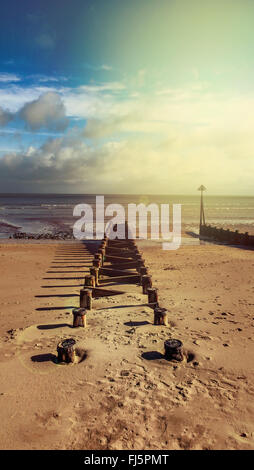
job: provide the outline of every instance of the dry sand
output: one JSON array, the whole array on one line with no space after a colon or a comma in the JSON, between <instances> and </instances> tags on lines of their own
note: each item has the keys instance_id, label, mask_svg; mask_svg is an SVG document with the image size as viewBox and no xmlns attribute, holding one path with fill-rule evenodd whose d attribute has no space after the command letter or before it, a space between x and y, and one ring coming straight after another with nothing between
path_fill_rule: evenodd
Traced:
<instances>
[{"instance_id":1,"label":"dry sand","mask_svg":"<svg viewBox=\"0 0 254 470\"><path fill-rule=\"evenodd\" d=\"M71 310L79 301L78 293L91 263L92 256L88 249L78 243L21 243L0 243L1 304L0 323L1 338L0 349L0 449L254 449L254 372L254 311L253 278L254 252L230 247L211 245L185 246L176 251L162 251L160 243L139 243L153 278L153 285L159 288L160 301L169 311L170 326L153 326L153 311L145 305L147 297L143 295L139 285L120 286L126 293L119 296L94 301L95 309L88 313L88 328L73 330ZM87 352L86 360L76 365L59 365L54 362L57 344L62 338L74 337ZM163 342L170 337L181 339L186 350L194 358L189 362L175 363L166 361L163 356Z\"/></svg>"}]
</instances>

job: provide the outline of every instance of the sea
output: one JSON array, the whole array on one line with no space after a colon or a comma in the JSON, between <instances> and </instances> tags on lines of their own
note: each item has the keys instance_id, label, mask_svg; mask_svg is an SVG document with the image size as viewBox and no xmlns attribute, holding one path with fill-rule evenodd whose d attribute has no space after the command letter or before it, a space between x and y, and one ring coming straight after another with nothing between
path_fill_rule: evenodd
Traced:
<instances>
[{"instance_id":1,"label":"sea","mask_svg":"<svg viewBox=\"0 0 254 470\"><path fill-rule=\"evenodd\" d=\"M17 231L35 234L48 232L53 233L60 231L72 231L73 223L81 217L73 216L74 207L79 204L88 204L92 207L95 219L96 209L96 195L92 194L2 194L0 196L0 238L8 238ZM204 194L204 202L206 223L221 227L254 234L254 197L236 196L213 196ZM171 218L174 204L181 204L181 213L182 233L196 235L199 229L200 205L200 194L195 195L115 195L97 195L104 196L104 208L111 204L120 204L124 208L127 220L128 204L157 204L160 208L162 204L168 204Z\"/></svg>"}]
</instances>

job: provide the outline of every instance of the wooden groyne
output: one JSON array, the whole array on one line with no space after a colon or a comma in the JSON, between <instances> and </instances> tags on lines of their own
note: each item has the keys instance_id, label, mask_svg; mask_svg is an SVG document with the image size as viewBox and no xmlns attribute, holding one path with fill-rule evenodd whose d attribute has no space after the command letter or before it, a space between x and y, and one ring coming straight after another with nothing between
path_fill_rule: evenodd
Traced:
<instances>
[{"instance_id":1,"label":"wooden groyne","mask_svg":"<svg viewBox=\"0 0 254 470\"><path fill-rule=\"evenodd\" d=\"M238 230L232 231L229 229L225 229L205 224L200 225L200 238L228 244L233 245L239 245L249 247L254 249L254 235L251 235L247 232L240 234Z\"/></svg>"},{"instance_id":2,"label":"wooden groyne","mask_svg":"<svg viewBox=\"0 0 254 470\"><path fill-rule=\"evenodd\" d=\"M123 295L132 292L131 284L140 290L145 297L142 306L149 306L153 312L153 325L169 327L168 316L168 309L161 307L158 289L153 286L152 277L146 264L142 253L139 249L134 239L127 238L129 232L127 223L125 225L125 240L117 237L113 239L105 234L100 242L78 245L68 244L68 248L60 247L57 252L54 268L74 268L80 275L73 277L64 277L60 279L78 279L83 281L77 293L63 294L64 297L79 297L79 304L72 308L72 322L69 326L76 331L68 337L64 336L57 345L57 355L54 360L58 364L62 363L77 364L85 357L86 351L76 343L76 334L77 329L83 328L84 338L86 329L89 324L91 311L101 310L101 298ZM165 358L168 360L183 361L183 356L181 352L182 343L178 340L172 338L165 343ZM45 279L59 279L50 277ZM85 267L90 269L84 272ZM61 309L66 307L55 307ZM78 337L80 339L81 330Z\"/></svg>"},{"instance_id":3,"label":"wooden groyne","mask_svg":"<svg viewBox=\"0 0 254 470\"><path fill-rule=\"evenodd\" d=\"M97 253L94 254L93 265L90 269L90 275L85 276L84 288L80 292L80 306L90 311L94 306L92 299L96 299L101 297L124 294L125 291L108 288L107 284L133 284L141 286L143 294L148 295L148 305L154 309L159 306L158 301L158 294L157 289L152 287L152 278L148 271L141 253L139 251L134 240L121 240L117 239L111 240L105 235L99 246ZM128 231L128 227L126 224L126 235Z\"/></svg>"}]
</instances>

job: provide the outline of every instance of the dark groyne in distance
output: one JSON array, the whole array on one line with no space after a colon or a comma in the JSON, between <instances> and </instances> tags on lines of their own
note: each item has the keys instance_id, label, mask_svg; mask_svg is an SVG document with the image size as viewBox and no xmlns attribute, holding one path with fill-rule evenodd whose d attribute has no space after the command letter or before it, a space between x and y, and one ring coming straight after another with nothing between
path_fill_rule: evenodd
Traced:
<instances>
[{"instance_id":1,"label":"dark groyne in distance","mask_svg":"<svg viewBox=\"0 0 254 470\"><path fill-rule=\"evenodd\" d=\"M237 245L246 246L254 249L254 235L251 235L247 232L241 233L237 230L233 231L226 229L220 228L205 224L201 224L200 227L200 239L208 240L225 243L232 245Z\"/></svg>"}]
</instances>

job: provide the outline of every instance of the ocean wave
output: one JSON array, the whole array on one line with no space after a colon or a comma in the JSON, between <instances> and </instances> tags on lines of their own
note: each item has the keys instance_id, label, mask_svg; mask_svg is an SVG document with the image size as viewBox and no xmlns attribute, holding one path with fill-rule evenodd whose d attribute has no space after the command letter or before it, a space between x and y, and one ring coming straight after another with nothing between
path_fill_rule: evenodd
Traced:
<instances>
[{"instance_id":1,"label":"ocean wave","mask_svg":"<svg viewBox=\"0 0 254 470\"><path fill-rule=\"evenodd\" d=\"M4 219L0 218L0 226L3 227L17 229L21 227L19 226L14 224Z\"/></svg>"},{"instance_id":2,"label":"ocean wave","mask_svg":"<svg viewBox=\"0 0 254 470\"><path fill-rule=\"evenodd\" d=\"M51 208L71 208L75 206L75 204L40 204L40 207Z\"/></svg>"}]
</instances>

